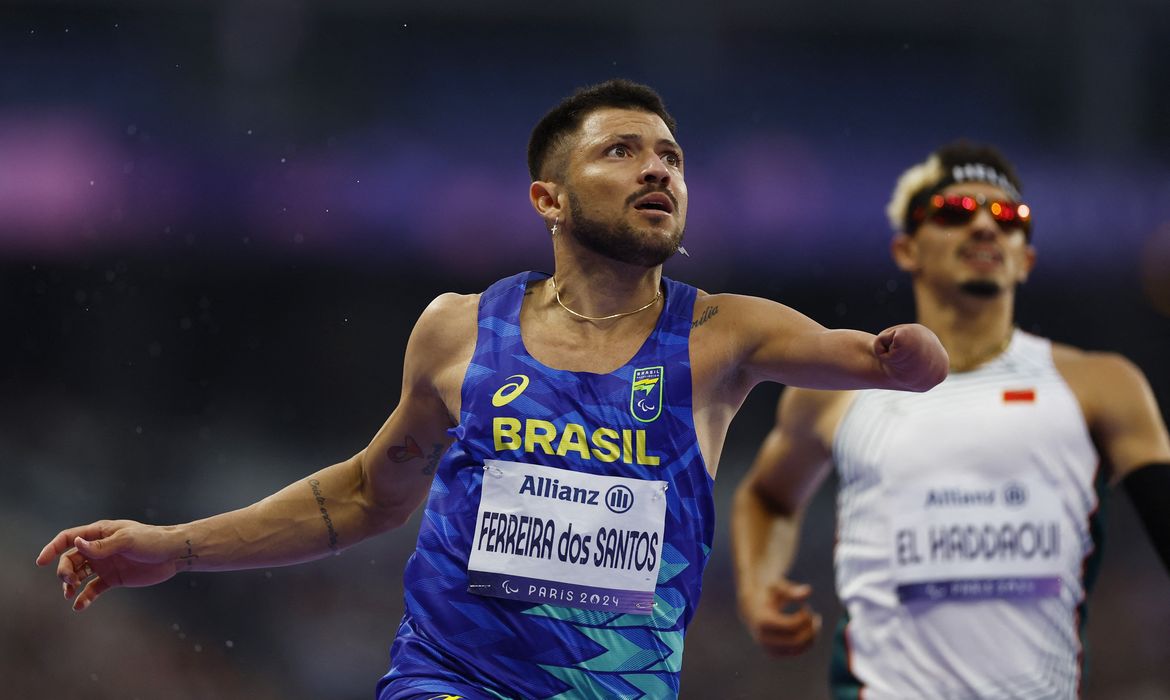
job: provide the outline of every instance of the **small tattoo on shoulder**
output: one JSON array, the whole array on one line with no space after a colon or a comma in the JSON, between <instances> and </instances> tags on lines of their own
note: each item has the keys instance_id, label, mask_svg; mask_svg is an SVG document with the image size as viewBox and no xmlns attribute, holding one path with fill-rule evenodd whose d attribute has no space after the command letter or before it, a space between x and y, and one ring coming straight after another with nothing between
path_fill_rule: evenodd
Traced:
<instances>
[{"instance_id":1,"label":"small tattoo on shoulder","mask_svg":"<svg viewBox=\"0 0 1170 700\"><path fill-rule=\"evenodd\" d=\"M719 307L717 306L710 306L705 308L700 317L692 322L691 328L695 329L705 324L718 313Z\"/></svg>"}]
</instances>

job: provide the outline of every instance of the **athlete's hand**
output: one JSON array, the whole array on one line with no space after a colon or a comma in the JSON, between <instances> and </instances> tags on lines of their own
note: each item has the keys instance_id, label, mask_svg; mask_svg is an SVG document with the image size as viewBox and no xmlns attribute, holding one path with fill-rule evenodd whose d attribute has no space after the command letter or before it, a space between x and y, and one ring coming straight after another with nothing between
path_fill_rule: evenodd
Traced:
<instances>
[{"instance_id":1,"label":"athlete's hand","mask_svg":"<svg viewBox=\"0 0 1170 700\"><path fill-rule=\"evenodd\" d=\"M774 656L787 656L799 654L811 647L821 629L822 619L807 603L813 589L807 584L798 584L782 578L757 591L752 600L744 601L742 615L752 637L765 651Z\"/></svg>"},{"instance_id":2,"label":"athlete's hand","mask_svg":"<svg viewBox=\"0 0 1170 700\"><path fill-rule=\"evenodd\" d=\"M36 560L37 566L46 566L58 557L57 577L62 581L65 599L74 599L73 610L82 611L107 590L116 587L142 587L162 582L174 576L181 560L166 536L166 528L151 526L128 520L104 520L63 530L42 549Z\"/></svg>"},{"instance_id":3,"label":"athlete's hand","mask_svg":"<svg viewBox=\"0 0 1170 700\"><path fill-rule=\"evenodd\" d=\"M905 390L921 392L928 390L946 378L949 365L949 356L936 335L924 326L915 323L892 326L877 335L874 342L874 352L889 377Z\"/></svg>"}]
</instances>

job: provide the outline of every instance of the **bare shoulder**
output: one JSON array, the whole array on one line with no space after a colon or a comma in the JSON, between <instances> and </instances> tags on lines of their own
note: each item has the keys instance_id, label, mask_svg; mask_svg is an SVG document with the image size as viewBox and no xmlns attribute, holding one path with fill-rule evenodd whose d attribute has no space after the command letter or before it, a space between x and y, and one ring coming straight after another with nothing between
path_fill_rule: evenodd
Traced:
<instances>
[{"instance_id":1,"label":"bare shoulder","mask_svg":"<svg viewBox=\"0 0 1170 700\"><path fill-rule=\"evenodd\" d=\"M701 289L697 292L694 308L692 322L692 329L696 329L715 319L720 312L720 298L725 295L714 294L710 294Z\"/></svg>"},{"instance_id":2,"label":"bare shoulder","mask_svg":"<svg viewBox=\"0 0 1170 700\"><path fill-rule=\"evenodd\" d=\"M750 341L766 329L774 333L779 328L803 328L811 321L795 310L781 303L760 297L730 293L711 294L700 290L696 298L692 323L693 331L705 326L720 327L720 336L726 340L741 341Z\"/></svg>"},{"instance_id":3,"label":"bare shoulder","mask_svg":"<svg viewBox=\"0 0 1170 700\"><path fill-rule=\"evenodd\" d=\"M701 376L712 378L719 387L736 386L732 403L738 405L754 383L742 376L741 367L744 359L754 345L760 319L765 316L767 307L786 308L779 304L756 297L725 293L711 294L700 290L696 296L691 325L691 355L696 369Z\"/></svg>"},{"instance_id":4,"label":"bare shoulder","mask_svg":"<svg viewBox=\"0 0 1170 700\"><path fill-rule=\"evenodd\" d=\"M803 353L793 350L793 344L807 338L820 338L826 329L797 311L781 303L760 297L728 293L712 294L702 292L697 296L693 314L691 336L691 355L696 374L712 381L715 393L720 394L728 404L738 406L751 388L763 380L808 385L817 383L813 366L828 355L808 350L816 343L804 342Z\"/></svg>"},{"instance_id":5,"label":"bare shoulder","mask_svg":"<svg viewBox=\"0 0 1170 700\"><path fill-rule=\"evenodd\" d=\"M459 349L470 339L474 342L479 298L479 294L444 293L435 298L424 310L416 323L411 339L412 344L419 343L429 352Z\"/></svg>"},{"instance_id":6,"label":"bare shoulder","mask_svg":"<svg viewBox=\"0 0 1170 700\"><path fill-rule=\"evenodd\" d=\"M1053 343L1053 360L1058 370L1079 397L1096 398L1103 394L1124 397L1142 393L1148 390L1148 384L1140 368L1121 354L1110 352L1089 351L1059 343Z\"/></svg>"},{"instance_id":7,"label":"bare shoulder","mask_svg":"<svg viewBox=\"0 0 1170 700\"><path fill-rule=\"evenodd\" d=\"M781 303L761 297L731 293L710 293L699 289L696 298L696 312L709 306L719 306L738 313L742 313L765 307L774 307L787 308Z\"/></svg>"},{"instance_id":8,"label":"bare shoulder","mask_svg":"<svg viewBox=\"0 0 1170 700\"><path fill-rule=\"evenodd\" d=\"M478 294L467 295L446 293L435 298L421 314L410 335L405 358L405 371L408 385L433 385L451 406L457 401L458 391L465 369L473 354L477 335Z\"/></svg>"},{"instance_id":9,"label":"bare shoulder","mask_svg":"<svg viewBox=\"0 0 1170 700\"><path fill-rule=\"evenodd\" d=\"M1127 358L1115 353L1089 352L1061 345L1053 345L1054 363L1077 397L1094 438L1117 478L1144 464L1170 460L1170 435L1161 416L1152 390L1143 372Z\"/></svg>"}]
</instances>

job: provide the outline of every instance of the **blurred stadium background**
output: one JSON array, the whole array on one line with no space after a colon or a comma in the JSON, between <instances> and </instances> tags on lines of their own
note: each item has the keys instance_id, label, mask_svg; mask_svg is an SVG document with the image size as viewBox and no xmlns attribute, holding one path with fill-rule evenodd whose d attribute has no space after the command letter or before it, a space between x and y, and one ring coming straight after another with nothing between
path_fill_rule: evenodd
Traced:
<instances>
[{"instance_id":1,"label":"blurred stadium background","mask_svg":"<svg viewBox=\"0 0 1170 700\"><path fill-rule=\"evenodd\" d=\"M587 3L253 0L210 2L129 0L7 1L0 5L0 475L3 479L0 694L12 698L367 698L381 673L402 608L400 574L418 523L325 561L296 568L182 576L154 589L114 592L80 617L69 612L52 573L31 565L38 548L62 527L109 515L167 524L245 505L362 447L396 403L405 338L424 304L443 291L473 292L513 271L551 266L547 236L527 205L524 150L529 129L545 110L576 86L621 75L655 85L679 120L692 196L687 258L668 262L665 273L711 290L761 294L794 306L825 324L875 330L913 314L908 286L889 261L884 207L896 175L942 142L960 136L997 143L1017 162L1037 222L1038 270L1020 294L1020 326L1085 348L1121 351L1145 369L1165 413L1170 407L1170 5L1162 0L955 3L918 0L872 3L737 0L630 5L612 0ZM753 392L729 435L716 488L721 517L702 606L688 636L682 698L825 698L828 634L802 659L772 661L754 648L735 615L727 538L730 495L770 422L779 386ZM1085 699L1170 699L1170 583L1121 493L1108 503L1105 565L1090 605ZM830 576L834 500L826 489L810 514L796 575L814 583L827 628L837 613Z\"/></svg>"}]
</instances>

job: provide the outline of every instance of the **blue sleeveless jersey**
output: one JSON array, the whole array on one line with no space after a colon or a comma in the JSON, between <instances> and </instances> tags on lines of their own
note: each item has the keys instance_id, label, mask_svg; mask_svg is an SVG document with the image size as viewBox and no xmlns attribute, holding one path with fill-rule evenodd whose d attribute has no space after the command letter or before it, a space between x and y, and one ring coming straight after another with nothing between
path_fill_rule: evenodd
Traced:
<instances>
[{"instance_id":1,"label":"blue sleeveless jersey","mask_svg":"<svg viewBox=\"0 0 1170 700\"><path fill-rule=\"evenodd\" d=\"M696 289L664 278L666 305L653 331L632 359L609 375L547 368L526 352L518 320L527 285L548 275L529 272L498 281L480 296L476 348L463 381L460 424L451 431L456 438L436 470L414 552L405 569L405 612L391 651L391 668L378 684L379 700L447 693L472 698L669 698L678 696L684 633L696 610L714 529L712 483L699 450L693 421L689 340ZM651 615L619 612L485 596L469 592L468 561L474 546L486 461L504 460L579 473L666 483L665 515ZM501 438L498 425L518 427Z\"/></svg>"}]
</instances>

